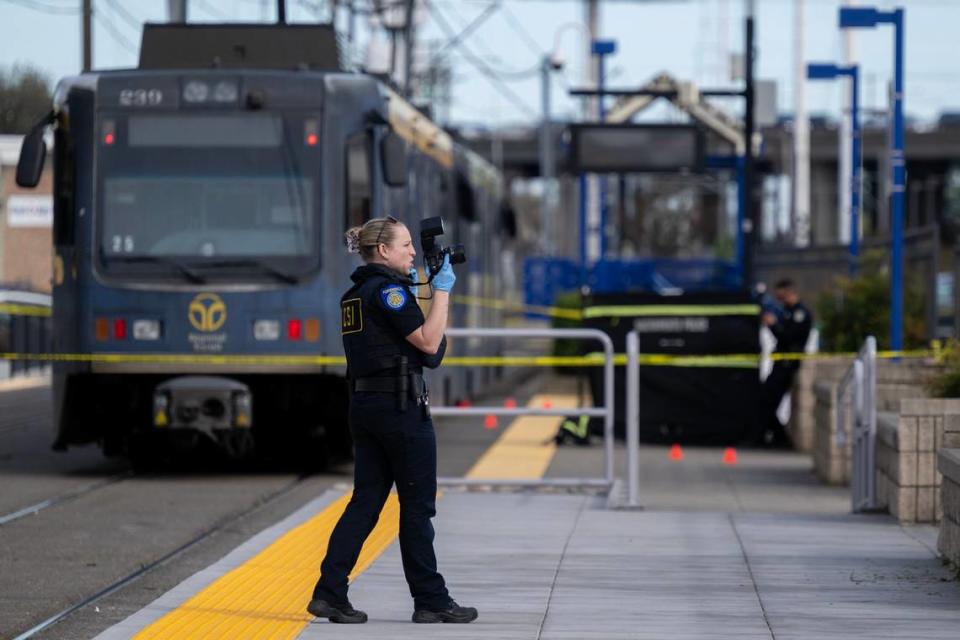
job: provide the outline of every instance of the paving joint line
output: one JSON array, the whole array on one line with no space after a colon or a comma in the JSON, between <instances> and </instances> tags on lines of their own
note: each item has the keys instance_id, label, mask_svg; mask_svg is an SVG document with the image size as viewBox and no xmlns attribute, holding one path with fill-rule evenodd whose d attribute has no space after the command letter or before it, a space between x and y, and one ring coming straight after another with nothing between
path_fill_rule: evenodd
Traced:
<instances>
[{"instance_id":1,"label":"paving joint line","mask_svg":"<svg viewBox=\"0 0 960 640\"><path fill-rule=\"evenodd\" d=\"M728 512L727 517L739 546L757 599L760 606L764 621L769 631L772 640L777 640L771 625L757 584L745 546L737 528L732 514Z\"/></svg>"},{"instance_id":2,"label":"paving joint line","mask_svg":"<svg viewBox=\"0 0 960 640\"><path fill-rule=\"evenodd\" d=\"M575 532L590 496L584 496L561 552L549 590L546 606L538 628L537 640L542 640L542 636L546 620L548 616L551 602L559 576L560 571L570 543Z\"/></svg>"}]
</instances>

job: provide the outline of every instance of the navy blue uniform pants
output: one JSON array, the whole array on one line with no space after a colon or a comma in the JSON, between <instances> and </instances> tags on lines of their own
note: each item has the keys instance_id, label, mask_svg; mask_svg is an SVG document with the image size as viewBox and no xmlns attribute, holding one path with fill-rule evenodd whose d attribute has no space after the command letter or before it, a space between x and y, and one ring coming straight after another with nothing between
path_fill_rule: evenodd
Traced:
<instances>
[{"instance_id":1,"label":"navy blue uniform pants","mask_svg":"<svg viewBox=\"0 0 960 640\"><path fill-rule=\"evenodd\" d=\"M353 395L350 408L350 426L355 448L354 493L331 535L326 556L321 566L321 575L312 596L340 604L347 601L348 576L356 563L364 542L373 529L394 483L397 487L400 509L399 539L404 572L416 609L443 609L451 602L443 577L439 574L433 545L434 531L431 521L436 512L436 438L432 421L424 416L421 408L411 399L405 412L398 411L394 394L358 392Z\"/></svg>"}]
</instances>

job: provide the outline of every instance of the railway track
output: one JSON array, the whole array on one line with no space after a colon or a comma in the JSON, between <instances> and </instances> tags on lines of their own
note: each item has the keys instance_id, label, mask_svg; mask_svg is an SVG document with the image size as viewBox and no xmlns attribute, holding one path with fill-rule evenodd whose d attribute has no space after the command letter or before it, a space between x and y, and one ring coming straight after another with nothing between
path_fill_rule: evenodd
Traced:
<instances>
[{"instance_id":1,"label":"railway track","mask_svg":"<svg viewBox=\"0 0 960 640\"><path fill-rule=\"evenodd\" d=\"M91 605L125 587L146 574L174 560L186 552L222 530L231 526L278 499L288 494L310 478L314 474L304 474L246 507L227 515L174 549L117 580L81 601L58 612L17 636L12 640L26 640L39 634L76 612ZM102 483L99 488L107 485ZM133 476L129 473L126 477Z\"/></svg>"}]
</instances>

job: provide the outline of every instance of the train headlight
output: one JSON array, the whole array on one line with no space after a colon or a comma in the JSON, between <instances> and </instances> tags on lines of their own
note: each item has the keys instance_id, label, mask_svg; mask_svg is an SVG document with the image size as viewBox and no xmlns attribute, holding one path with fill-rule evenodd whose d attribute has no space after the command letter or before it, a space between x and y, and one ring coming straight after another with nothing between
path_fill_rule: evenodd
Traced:
<instances>
[{"instance_id":1,"label":"train headlight","mask_svg":"<svg viewBox=\"0 0 960 640\"><path fill-rule=\"evenodd\" d=\"M242 428L249 428L252 424L252 399L250 394L245 392L234 392L233 396L234 422L234 426Z\"/></svg>"},{"instance_id":2,"label":"train headlight","mask_svg":"<svg viewBox=\"0 0 960 640\"><path fill-rule=\"evenodd\" d=\"M254 337L256 340L263 341L278 340L280 336L280 323L276 320L256 320L253 325Z\"/></svg>"},{"instance_id":3,"label":"train headlight","mask_svg":"<svg viewBox=\"0 0 960 640\"><path fill-rule=\"evenodd\" d=\"M140 319L133 322L133 336L135 340L154 341L159 340L161 333L161 325L159 321L155 320Z\"/></svg>"},{"instance_id":4,"label":"train headlight","mask_svg":"<svg viewBox=\"0 0 960 640\"><path fill-rule=\"evenodd\" d=\"M154 402L153 421L155 426L160 427L164 427L169 425L169 408L170 400L167 392L156 392L154 395Z\"/></svg>"},{"instance_id":5,"label":"train headlight","mask_svg":"<svg viewBox=\"0 0 960 640\"><path fill-rule=\"evenodd\" d=\"M197 80L187 81L183 88L182 95L184 101L188 103L204 103L208 101L210 97L210 88L208 84L202 81Z\"/></svg>"}]
</instances>

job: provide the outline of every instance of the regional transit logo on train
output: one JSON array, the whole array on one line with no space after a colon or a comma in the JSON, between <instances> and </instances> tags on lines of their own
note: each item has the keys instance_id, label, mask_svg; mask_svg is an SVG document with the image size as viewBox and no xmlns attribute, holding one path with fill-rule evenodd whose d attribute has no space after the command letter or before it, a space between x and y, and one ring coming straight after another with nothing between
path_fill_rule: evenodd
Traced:
<instances>
[{"instance_id":1,"label":"regional transit logo on train","mask_svg":"<svg viewBox=\"0 0 960 640\"><path fill-rule=\"evenodd\" d=\"M188 309L188 317L192 326L199 331L208 332L218 331L224 324L227 317L226 306L221 298L213 293L200 293L191 302Z\"/></svg>"},{"instance_id":2,"label":"regional transit logo on train","mask_svg":"<svg viewBox=\"0 0 960 640\"><path fill-rule=\"evenodd\" d=\"M188 319L191 325L198 332L190 332L187 338L195 352L215 353L222 352L227 339L227 333L217 331L225 325L227 317L227 309L225 303L216 293L201 293L193 298L188 307Z\"/></svg>"}]
</instances>

